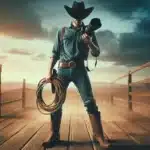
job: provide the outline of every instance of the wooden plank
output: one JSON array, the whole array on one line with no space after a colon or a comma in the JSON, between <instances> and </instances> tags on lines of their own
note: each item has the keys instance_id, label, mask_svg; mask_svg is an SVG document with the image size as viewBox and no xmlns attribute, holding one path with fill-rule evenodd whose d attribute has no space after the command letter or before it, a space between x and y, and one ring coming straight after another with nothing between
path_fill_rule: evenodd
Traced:
<instances>
[{"instance_id":1,"label":"wooden plank","mask_svg":"<svg viewBox=\"0 0 150 150\"><path fill-rule=\"evenodd\" d=\"M0 118L0 122L4 121L4 118Z\"/></svg>"},{"instance_id":2,"label":"wooden plank","mask_svg":"<svg viewBox=\"0 0 150 150\"><path fill-rule=\"evenodd\" d=\"M19 119L21 120L18 120L14 123L12 125L8 126L2 130L0 132L0 145L1 145L9 139L18 132L26 126L28 122L27 122L23 119ZM0 148L1 150L1 146Z\"/></svg>"},{"instance_id":3,"label":"wooden plank","mask_svg":"<svg viewBox=\"0 0 150 150\"><path fill-rule=\"evenodd\" d=\"M148 62L144 64L140 66L139 66L133 70L131 71L131 75L132 74L147 67L150 67L150 62Z\"/></svg>"},{"instance_id":4,"label":"wooden plank","mask_svg":"<svg viewBox=\"0 0 150 150\"><path fill-rule=\"evenodd\" d=\"M30 110L25 111L21 113L16 116L18 118L14 118L17 120L10 125L4 128L2 128L4 129L0 131L0 145L1 145L17 133L26 126L29 122L30 121L32 121L32 119L35 119L40 116L36 116L35 118L35 112L36 114L38 113L34 111L28 111ZM30 116L34 115L33 116L33 117Z\"/></svg>"},{"instance_id":5,"label":"wooden plank","mask_svg":"<svg viewBox=\"0 0 150 150\"><path fill-rule=\"evenodd\" d=\"M5 143L0 146L0 149L4 150L4 149L8 150L6 149L10 150L8 149L15 150L20 150L28 141L29 140L35 135L33 134L37 134L35 133L45 124L41 121L37 120L32 122L31 122L25 127L7 141Z\"/></svg>"},{"instance_id":6,"label":"wooden plank","mask_svg":"<svg viewBox=\"0 0 150 150\"><path fill-rule=\"evenodd\" d=\"M77 150L75 149L82 150L84 149L89 150L93 150L93 146L91 141L91 137L90 139L89 134L83 120L83 118L80 118L80 115L76 115L76 114L72 116L71 121L71 135L70 140L71 144L69 149L72 150Z\"/></svg>"},{"instance_id":7,"label":"wooden plank","mask_svg":"<svg viewBox=\"0 0 150 150\"><path fill-rule=\"evenodd\" d=\"M33 137L33 138L30 139L24 146L21 150L38 150L42 149L42 144L45 138L46 138L49 131L49 126L50 128L49 123L44 123L44 127L43 125L39 130Z\"/></svg>"},{"instance_id":8,"label":"wooden plank","mask_svg":"<svg viewBox=\"0 0 150 150\"><path fill-rule=\"evenodd\" d=\"M0 122L0 130L1 130L9 125L10 125L17 119L6 119L2 122Z\"/></svg>"},{"instance_id":9,"label":"wooden plank","mask_svg":"<svg viewBox=\"0 0 150 150\"><path fill-rule=\"evenodd\" d=\"M112 122L107 122L103 121L103 124L104 130L107 135L109 139L112 143L114 145L132 145L136 143L131 139L130 138L127 134Z\"/></svg>"},{"instance_id":10,"label":"wooden plank","mask_svg":"<svg viewBox=\"0 0 150 150\"><path fill-rule=\"evenodd\" d=\"M127 133L130 137L131 138L138 144L141 144L147 142L145 141L144 141L146 136L148 135L148 132L143 128L137 124L133 122L128 122L129 121L125 122L114 122L115 124ZM150 137L149 135L148 137ZM149 141L150 143L150 140Z\"/></svg>"},{"instance_id":11,"label":"wooden plank","mask_svg":"<svg viewBox=\"0 0 150 150\"><path fill-rule=\"evenodd\" d=\"M140 143L145 144L150 144L150 121L148 122L144 122L139 120L135 122L137 123L136 124L139 126L140 126L147 131L147 133L142 135L137 135L137 137L140 141Z\"/></svg>"},{"instance_id":12,"label":"wooden plank","mask_svg":"<svg viewBox=\"0 0 150 150\"><path fill-rule=\"evenodd\" d=\"M35 135L22 149L23 150L43 150L42 144L44 141L48 141L47 140L51 134L50 129L50 125L49 121L44 124L44 125ZM61 138L60 136L61 140L65 141L66 144L68 142L69 125L69 116L67 116L67 117L63 115L62 120L60 132ZM65 144L66 145L58 145L52 148L49 148L52 150L62 150L67 149L67 145ZM47 148L47 150L50 149L48 148Z\"/></svg>"}]
</instances>

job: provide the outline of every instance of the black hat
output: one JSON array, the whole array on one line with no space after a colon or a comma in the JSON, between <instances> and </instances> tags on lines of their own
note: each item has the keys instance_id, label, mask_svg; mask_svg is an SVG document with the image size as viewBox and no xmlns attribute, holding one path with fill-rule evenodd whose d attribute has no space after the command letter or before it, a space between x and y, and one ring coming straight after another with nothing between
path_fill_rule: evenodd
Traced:
<instances>
[{"instance_id":1,"label":"black hat","mask_svg":"<svg viewBox=\"0 0 150 150\"><path fill-rule=\"evenodd\" d=\"M89 17L89 14L93 11L94 7L85 8L84 2L83 1L79 2L74 1L72 5L72 8L71 8L66 5L64 5L64 7L70 16L76 19L80 19L81 20L87 17L88 15Z\"/></svg>"}]
</instances>

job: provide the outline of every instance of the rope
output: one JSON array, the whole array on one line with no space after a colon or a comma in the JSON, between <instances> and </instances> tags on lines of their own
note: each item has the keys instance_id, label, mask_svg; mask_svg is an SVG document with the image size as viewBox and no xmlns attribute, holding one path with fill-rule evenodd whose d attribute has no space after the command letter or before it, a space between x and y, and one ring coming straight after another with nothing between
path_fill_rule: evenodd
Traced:
<instances>
[{"instance_id":1,"label":"rope","mask_svg":"<svg viewBox=\"0 0 150 150\"><path fill-rule=\"evenodd\" d=\"M44 102L42 95L44 86L47 84L48 84L45 78L41 79L38 84L36 94L37 99L36 100L36 104L38 109L41 113L45 115L50 115L48 114L53 113L59 109L63 104L65 100L66 96L66 89L64 88L63 81L60 79L56 77L53 77L52 80L51 84L53 84L55 88L55 94L56 92L55 96L54 101L48 105ZM48 113L43 112L42 110L46 111Z\"/></svg>"}]
</instances>

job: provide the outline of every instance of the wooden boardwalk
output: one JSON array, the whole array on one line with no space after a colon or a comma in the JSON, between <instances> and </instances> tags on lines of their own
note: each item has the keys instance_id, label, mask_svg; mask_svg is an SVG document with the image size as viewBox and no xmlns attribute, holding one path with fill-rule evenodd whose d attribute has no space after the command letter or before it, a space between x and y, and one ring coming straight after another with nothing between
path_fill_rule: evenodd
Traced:
<instances>
[{"instance_id":1,"label":"wooden boardwalk","mask_svg":"<svg viewBox=\"0 0 150 150\"><path fill-rule=\"evenodd\" d=\"M121 150L121 148L125 148L128 150L132 149L139 150L150 150L150 119L139 114L132 112L128 112L111 105L105 103L103 104L99 104L102 114L103 125L105 133L105 137L112 142L112 147L108 149L116 150L117 149ZM49 136L50 132L50 123L49 116L45 116L41 114L36 110L27 110L20 114L19 114L14 118L4 118L0 119L0 150L43 150L43 147L41 146L42 142L46 141ZM88 117L84 108L80 103L71 105L67 104L64 104L64 108L62 121L61 128L61 138L62 142L54 148L50 148L47 150L102 150L97 143L93 142L91 128Z\"/></svg>"}]
</instances>

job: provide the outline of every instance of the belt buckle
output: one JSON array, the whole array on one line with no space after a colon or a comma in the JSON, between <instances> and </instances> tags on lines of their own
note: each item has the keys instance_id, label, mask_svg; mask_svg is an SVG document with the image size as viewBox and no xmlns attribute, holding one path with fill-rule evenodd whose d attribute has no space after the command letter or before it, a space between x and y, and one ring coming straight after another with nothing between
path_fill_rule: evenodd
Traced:
<instances>
[{"instance_id":1,"label":"belt buckle","mask_svg":"<svg viewBox=\"0 0 150 150\"><path fill-rule=\"evenodd\" d=\"M76 63L74 61L70 61L69 63L69 67L74 67L72 68L76 67Z\"/></svg>"}]
</instances>

